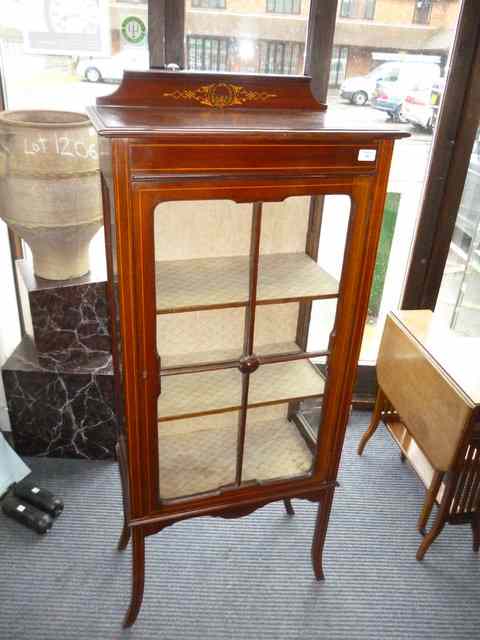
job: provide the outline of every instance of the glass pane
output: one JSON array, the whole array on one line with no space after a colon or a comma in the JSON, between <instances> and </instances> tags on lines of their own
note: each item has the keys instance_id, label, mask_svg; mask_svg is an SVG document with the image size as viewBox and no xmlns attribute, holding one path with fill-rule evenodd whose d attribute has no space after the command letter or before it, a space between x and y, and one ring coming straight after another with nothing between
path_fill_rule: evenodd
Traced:
<instances>
[{"instance_id":1,"label":"glass pane","mask_svg":"<svg viewBox=\"0 0 480 640\"><path fill-rule=\"evenodd\" d=\"M162 314L227 306L245 306L248 298L251 204L236 204L230 201L186 201L160 204L155 211L155 251L157 286L157 312Z\"/></svg>"},{"instance_id":2,"label":"glass pane","mask_svg":"<svg viewBox=\"0 0 480 640\"><path fill-rule=\"evenodd\" d=\"M386 313L400 304L406 271L411 251L432 145L433 133L444 86L442 79L446 74L461 2L457 0L440 0L436 2L372 2L365 0L342 0L339 4L335 33L329 91L327 101L330 122L347 123L364 127L409 129L410 138L396 142L389 182L384 224L361 356L363 362L375 362ZM325 247L334 246L336 230L333 224L329 234L325 227ZM344 67L344 81L339 76L339 66Z\"/></svg>"},{"instance_id":3,"label":"glass pane","mask_svg":"<svg viewBox=\"0 0 480 640\"><path fill-rule=\"evenodd\" d=\"M221 369L223 370L206 371L162 376L161 385L161 392L158 403L158 417L160 421L165 421L209 413L217 413L225 411L235 411L240 405L241 375L237 369Z\"/></svg>"},{"instance_id":4,"label":"glass pane","mask_svg":"<svg viewBox=\"0 0 480 640\"><path fill-rule=\"evenodd\" d=\"M437 302L435 312L448 326L462 335L471 336L480 336L480 128L471 155L468 172L460 205L449 253Z\"/></svg>"},{"instance_id":5,"label":"glass pane","mask_svg":"<svg viewBox=\"0 0 480 640\"><path fill-rule=\"evenodd\" d=\"M110 94L116 89L125 69L141 70L149 67L147 35L147 0L137 0L130 2L95 0L37 0L30 2L15 0L1 0L0 61L5 87L6 108L10 110L52 110L84 112L87 106L94 104L97 97ZM90 265L92 270L105 270L103 226L90 243Z\"/></svg>"},{"instance_id":6,"label":"glass pane","mask_svg":"<svg viewBox=\"0 0 480 640\"><path fill-rule=\"evenodd\" d=\"M244 327L245 312L243 308L233 308L191 312L183 313L157 314L157 346L158 352L161 356L161 366L165 368L182 366L195 365L201 363L235 359L239 359L243 351Z\"/></svg>"},{"instance_id":7,"label":"glass pane","mask_svg":"<svg viewBox=\"0 0 480 640\"><path fill-rule=\"evenodd\" d=\"M307 476L311 470L313 459L313 455L299 429L293 420L289 420L289 405L285 403L273 406L248 409L247 419L242 482L250 481L265 482L287 478ZM322 380L318 379L316 387L317 392L322 386Z\"/></svg>"},{"instance_id":8,"label":"glass pane","mask_svg":"<svg viewBox=\"0 0 480 640\"><path fill-rule=\"evenodd\" d=\"M347 232L351 210L351 201L349 196L343 195L329 195L324 197L323 209L321 213L319 252L317 261L320 267L338 281L340 280L343 265Z\"/></svg>"},{"instance_id":9,"label":"glass pane","mask_svg":"<svg viewBox=\"0 0 480 640\"><path fill-rule=\"evenodd\" d=\"M295 352L301 350L296 341L297 337L297 329L300 307L300 303L291 303L289 304L282 304L258 306L256 311L255 326L254 352L258 355L263 355Z\"/></svg>"},{"instance_id":10,"label":"glass pane","mask_svg":"<svg viewBox=\"0 0 480 640\"><path fill-rule=\"evenodd\" d=\"M159 488L161 501L212 491L233 483L235 479L237 434L238 428L238 413L234 411L215 415L168 421L159 423Z\"/></svg>"},{"instance_id":11,"label":"glass pane","mask_svg":"<svg viewBox=\"0 0 480 640\"><path fill-rule=\"evenodd\" d=\"M119 83L125 69L140 70L149 68L147 34L147 0L127 4L117 1L90 0L86 1L39 0L27 3L14 0L3 0L2 5L2 29L0 33L0 54L3 67L8 109L47 109L84 111L86 106L94 104L97 96L111 94L115 88L111 83Z\"/></svg>"},{"instance_id":12,"label":"glass pane","mask_svg":"<svg viewBox=\"0 0 480 640\"><path fill-rule=\"evenodd\" d=\"M187 68L200 71L279 74L300 75L304 70L305 44L310 0L262 0L254 3L237 0L222 1L216 0L185 0L186 14L185 35Z\"/></svg>"},{"instance_id":13,"label":"glass pane","mask_svg":"<svg viewBox=\"0 0 480 640\"><path fill-rule=\"evenodd\" d=\"M189 367L239 359L243 353L245 310L248 299L250 241L253 205L213 200L209 201L168 202L158 205L154 211L157 327L157 346L162 369L161 392L158 400L160 499L167 500L217 490L236 481L236 470L239 411L241 404L242 376L237 367L191 371Z\"/></svg>"},{"instance_id":14,"label":"glass pane","mask_svg":"<svg viewBox=\"0 0 480 640\"><path fill-rule=\"evenodd\" d=\"M274 361L277 354L327 351L336 316L338 285L342 272L351 201L348 196L328 196L324 198L312 197L291 197L280 203L263 203L260 265L270 261L278 261L275 272L275 281L282 296L283 304L263 305L260 294L256 313L254 351L258 355ZM263 390L264 401L276 402L289 398L282 415L290 418L290 429L303 440L307 440L313 452L320 422L321 402L327 357L318 356L310 359L298 359L280 363L264 364L251 376L249 402L250 407L255 406L257 395ZM253 444L256 440L256 426L249 437L249 424L247 420L247 442L249 446L249 455L253 456ZM286 302L287 295L301 297L300 301ZM262 292L263 277L260 269L258 293ZM267 429L263 435L268 439L264 446L268 448L270 437ZM322 239L325 232L330 238L330 245ZM270 480L278 476L272 471Z\"/></svg>"},{"instance_id":15,"label":"glass pane","mask_svg":"<svg viewBox=\"0 0 480 640\"><path fill-rule=\"evenodd\" d=\"M262 227L260 247L260 266L257 296L260 304L276 299L283 301L309 298L313 299L337 296L338 291L338 281L329 269L323 268L321 251L319 263L310 254L315 255L318 242L318 232L322 228L321 207L313 207L311 196L289 198L279 203L264 203L262 213ZM310 218L316 230L311 233L307 244L307 234Z\"/></svg>"},{"instance_id":16,"label":"glass pane","mask_svg":"<svg viewBox=\"0 0 480 640\"><path fill-rule=\"evenodd\" d=\"M327 349L329 343L330 335L333 330L337 306L337 299L322 300L312 301L311 317L308 335L307 348L308 352L322 351Z\"/></svg>"}]
</instances>

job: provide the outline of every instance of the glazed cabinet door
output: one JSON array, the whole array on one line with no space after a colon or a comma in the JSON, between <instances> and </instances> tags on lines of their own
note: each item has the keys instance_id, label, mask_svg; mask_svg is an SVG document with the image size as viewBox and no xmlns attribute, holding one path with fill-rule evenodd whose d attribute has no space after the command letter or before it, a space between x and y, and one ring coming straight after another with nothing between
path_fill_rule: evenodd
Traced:
<instances>
[{"instance_id":1,"label":"glazed cabinet door","mask_svg":"<svg viewBox=\"0 0 480 640\"><path fill-rule=\"evenodd\" d=\"M154 362L147 350L154 348L160 380L149 399L150 444L159 504L166 506L180 499L197 499L253 486L311 478L315 468L317 435L321 418L321 405L327 382L329 347L335 319L350 206L348 197L339 196L344 212L336 211L339 237L338 246L319 252L321 222L316 197L300 195L277 202L234 202L222 194L214 198L158 201L139 210L142 238L138 246L140 289L153 292L154 302L144 298L145 325L139 338L146 350L145 363Z\"/></svg>"}]
</instances>

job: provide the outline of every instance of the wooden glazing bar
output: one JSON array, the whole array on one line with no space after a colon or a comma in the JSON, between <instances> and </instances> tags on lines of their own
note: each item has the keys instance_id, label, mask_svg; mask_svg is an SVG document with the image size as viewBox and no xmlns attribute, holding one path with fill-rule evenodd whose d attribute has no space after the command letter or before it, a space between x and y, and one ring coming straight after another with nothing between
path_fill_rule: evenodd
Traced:
<instances>
[{"instance_id":1,"label":"wooden glazing bar","mask_svg":"<svg viewBox=\"0 0 480 640\"><path fill-rule=\"evenodd\" d=\"M248 356L253 353L254 337L256 307L257 301L257 290L259 266L260 241L262 213L262 203L257 202L253 204L249 268L249 296L248 305L246 310L244 343L244 355Z\"/></svg>"},{"instance_id":2,"label":"wooden glazing bar","mask_svg":"<svg viewBox=\"0 0 480 640\"><path fill-rule=\"evenodd\" d=\"M329 355L328 349L323 351L309 352L301 351L303 352L298 352L258 356L258 360L260 364L270 364L293 361L295 360L308 359L327 356Z\"/></svg>"},{"instance_id":3,"label":"wooden glazing bar","mask_svg":"<svg viewBox=\"0 0 480 640\"><path fill-rule=\"evenodd\" d=\"M250 377L250 373L246 373L242 375L242 392L241 405L239 417L238 435L237 444L237 457L236 464L235 485L240 486L242 477L244 453L245 444L246 426L248 407L248 400Z\"/></svg>"},{"instance_id":4,"label":"wooden glazing bar","mask_svg":"<svg viewBox=\"0 0 480 640\"><path fill-rule=\"evenodd\" d=\"M182 375L167 376L162 379L162 395L158 403L158 419L163 420L228 411L239 411L241 407L241 375L236 368ZM281 403L324 395L324 378L308 360L295 360L289 362L277 363L261 366L251 375L248 403L250 407Z\"/></svg>"},{"instance_id":5,"label":"wooden glazing bar","mask_svg":"<svg viewBox=\"0 0 480 640\"><path fill-rule=\"evenodd\" d=\"M160 372L161 377L168 376L195 373L202 373L200 372L237 368L241 368L241 362L236 359L210 362L205 362L189 365L182 365L162 368ZM259 364L270 364L322 357L326 357L330 354L328 350L323 351L309 352L301 351L262 355L257 357Z\"/></svg>"},{"instance_id":6,"label":"wooden glazing bar","mask_svg":"<svg viewBox=\"0 0 480 640\"><path fill-rule=\"evenodd\" d=\"M244 357L249 357L253 354L256 307L259 263L262 209L262 202L253 203L250 245L249 274L249 298L245 316L244 351ZM236 473L235 482L238 487L241 483L243 466L249 389L250 373L248 370L242 374L242 390L241 407L239 417L237 448Z\"/></svg>"},{"instance_id":7,"label":"wooden glazing bar","mask_svg":"<svg viewBox=\"0 0 480 640\"><path fill-rule=\"evenodd\" d=\"M234 368L239 368L239 360L234 360L227 360L215 362L208 362L191 365L168 367L161 369L160 373L161 377L166 376L203 372Z\"/></svg>"}]
</instances>

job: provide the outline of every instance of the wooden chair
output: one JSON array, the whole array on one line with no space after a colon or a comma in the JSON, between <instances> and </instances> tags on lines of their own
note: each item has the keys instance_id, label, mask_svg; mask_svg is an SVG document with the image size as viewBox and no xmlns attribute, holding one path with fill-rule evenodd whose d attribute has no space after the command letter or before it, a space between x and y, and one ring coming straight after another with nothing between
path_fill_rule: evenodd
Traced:
<instances>
[{"instance_id":1,"label":"wooden chair","mask_svg":"<svg viewBox=\"0 0 480 640\"><path fill-rule=\"evenodd\" d=\"M426 487L426 497L416 526L423 537L416 556L417 560L421 560L446 523L459 524L470 522L473 534L473 549L476 553L480 547L480 377L478 370L480 351L480 339L460 337L442 328L429 310L392 312L388 315L377 361L378 394L370 425L362 437L358 447L358 454L362 455L365 446L376 430L380 422L384 423L401 452L402 459L407 459ZM439 507L430 531L425 531L435 501Z\"/></svg>"}]
</instances>

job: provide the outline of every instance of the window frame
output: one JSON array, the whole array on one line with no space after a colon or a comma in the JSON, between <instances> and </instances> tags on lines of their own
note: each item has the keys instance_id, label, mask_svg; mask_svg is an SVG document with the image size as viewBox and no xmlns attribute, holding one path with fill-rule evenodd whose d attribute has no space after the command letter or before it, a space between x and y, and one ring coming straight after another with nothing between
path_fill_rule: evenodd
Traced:
<instances>
[{"instance_id":1,"label":"window frame","mask_svg":"<svg viewBox=\"0 0 480 640\"><path fill-rule=\"evenodd\" d=\"M348 63L349 49L348 45L334 45L332 51L332 57L330 65L329 82L329 87L339 87L345 79L346 69ZM331 83L332 73L332 64L333 60L338 60L337 68L336 68L334 73L335 81ZM339 79L341 66L339 62L343 60L345 61L345 66L343 76L341 79ZM334 56L336 49L338 54L335 58ZM341 55L345 52L345 56Z\"/></svg>"},{"instance_id":2,"label":"window frame","mask_svg":"<svg viewBox=\"0 0 480 640\"><path fill-rule=\"evenodd\" d=\"M301 8L302 0L266 0L266 7L265 9L266 13L280 14L285 15L301 15ZM291 10L278 8L288 6L287 3L291 6ZM298 9L294 10L296 6Z\"/></svg>"},{"instance_id":3,"label":"window frame","mask_svg":"<svg viewBox=\"0 0 480 640\"><path fill-rule=\"evenodd\" d=\"M292 73L292 68L295 69L298 64L304 59L305 46L302 42L296 41L278 40L261 38L256 41L258 52L258 61L257 72L267 74L292 75L299 75L296 73ZM269 52L273 50L273 69L269 71L268 67L262 70L262 59L266 60L270 58ZM282 70L277 69L277 56L280 51L282 61L281 64ZM287 56L288 51L291 57L288 71L285 70L285 63ZM265 56L262 56L261 50L264 45L266 49ZM294 53L296 53L296 59L294 59Z\"/></svg>"},{"instance_id":4,"label":"window frame","mask_svg":"<svg viewBox=\"0 0 480 640\"><path fill-rule=\"evenodd\" d=\"M351 19L374 20L376 5L376 0L340 0L340 7L339 16L342 18ZM356 4L360 2L363 4Z\"/></svg>"},{"instance_id":5,"label":"window frame","mask_svg":"<svg viewBox=\"0 0 480 640\"><path fill-rule=\"evenodd\" d=\"M221 10L226 10L226 0L190 0L191 2L190 6L194 9L200 9ZM222 5L220 6L209 6L212 4Z\"/></svg>"},{"instance_id":6,"label":"window frame","mask_svg":"<svg viewBox=\"0 0 480 640\"><path fill-rule=\"evenodd\" d=\"M208 40L211 43L216 43L217 47L216 55L219 63L222 55L221 48L222 44L225 45L225 68L221 68L220 64L217 64L217 68L206 67L204 63L202 67L191 67L189 63L189 69L196 71L219 72L227 72L230 70L231 54L231 49L234 45L234 39L227 37L206 35L202 34L187 34L186 39L186 60L189 60L190 56L190 42L195 41L202 41L202 56L203 62L205 62L206 54L206 44ZM210 57L212 60L212 50L210 50Z\"/></svg>"},{"instance_id":7,"label":"window frame","mask_svg":"<svg viewBox=\"0 0 480 640\"><path fill-rule=\"evenodd\" d=\"M434 310L441 284L465 183L480 116L480 15L476 0L464 0L460 13L455 41L452 48L450 70L445 86L444 96L437 123L433 148L410 263L405 282L402 309L429 309Z\"/></svg>"},{"instance_id":8,"label":"window frame","mask_svg":"<svg viewBox=\"0 0 480 640\"><path fill-rule=\"evenodd\" d=\"M404 309L434 309L440 286L466 178L471 152L477 131L480 105L480 17L478 10L478 0L462 0L456 36L451 53L451 65L435 135L434 142L410 264L406 277L402 305ZM312 91L318 100L326 101L338 4L337 0L311 0L307 37L305 47L305 74L312 76ZM162 68L166 61L184 66L185 44L184 32L185 20L185 2L166 0L152 0L148 3L150 68ZM361 365L356 390L363 396L373 397L375 366ZM12 236L12 256L21 256L21 245Z\"/></svg>"},{"instance_id":9,"label":"window frame","mask_svg":"<svg viewBox=\"0 0 480 640\"><path fill-rule=\"evenodd\" d=\"M412 24L425 25L429 25L431 21L432 10L433 6L433 0L415 0L414 5L414 11L412 19ZM425 9L423 6L419 7L419 3L426 5ZM422 12L426 11L426 13Z\"/></svg>"},{"instance_id":10,"label":"window frame","mask_svg":"<svg viewBox=\"0 0 480 640\"><path fill-rule=\"evenodd\" d=\"M440 211L447 173L452 155L451 150L455 147L465 166L464 181L470 155L458 147L458 138L455 144L458 126L464 112L459 107L469 85L475 47L480 33L480 15L478 11L478 0L462 0L457 29L457 33L451 54L452 69L456 69L445 90L444 105L437 125L435 143L424 188L424 193L416 235L412 249L410 265L406 275L402 308L434 308L454 227L454 218L449 229L444 219L446 215L444 210ZM312 91L319 101L326 102L335 28L338 11L338 0L311 0L305 52L305 74L312 76ZM171 44L183 38L184 22L168 15L168 0L149 2L149 11L155 7L157 13L165 10L167 4L166 47L179 51ZM359 365L355 394L364 399L370 404L375 392L375 365ZM460 200L463 189L462 178L457 178L453 190ZM184 7L184 2L173 2L177 7ZM453 218L457 217L455 208Z\"/></svg>"}]
</instances>

